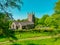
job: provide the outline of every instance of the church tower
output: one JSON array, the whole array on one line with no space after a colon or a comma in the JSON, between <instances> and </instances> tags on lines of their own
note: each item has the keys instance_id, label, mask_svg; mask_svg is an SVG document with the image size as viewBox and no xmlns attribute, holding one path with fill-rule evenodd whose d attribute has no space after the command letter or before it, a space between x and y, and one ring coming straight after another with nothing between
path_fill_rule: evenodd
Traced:
<instances>
[{"instance_id":1,"label":"church tower","mask_svg":"<svg viewBox=\"0 0 60 45\"><path fill-rule=\"evenodd\" d=\"M31 14L28 14L28 21L30 22L34 22L35 18L34 14L33 13L29 13Z\"/></svg>"}]
</instances>

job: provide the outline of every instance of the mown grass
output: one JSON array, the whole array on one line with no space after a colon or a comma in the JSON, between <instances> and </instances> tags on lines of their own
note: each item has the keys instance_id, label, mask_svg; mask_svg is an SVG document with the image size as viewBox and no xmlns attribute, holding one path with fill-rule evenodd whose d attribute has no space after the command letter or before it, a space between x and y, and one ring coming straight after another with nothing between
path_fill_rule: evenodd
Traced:
<instances>
[{"instance_id":1,"label":"mown grass","mask_svg":"<svg viewBox=\"0 0 60 45\"><path fill-rule=\"evenodd\" d=\"M21 41L20 43L19 41L15 42L12 43L12 42L8 43L8 44L6 43L6 44L4 44L4 45L53 45L54 44L55 45L55 43L56 43L56 45L59 45L60 43L59 42L60 42L60 39L56 41L54 41L55 39L53 38L53 39L44 39L44 40L26 40L26 41ZM59 34L55 32L50 32L50 31L47 32L48 31L40 32L40 31L16 31L15 34L14 34L15 36L19 40L19 39L25 39L25 38L34 38L34 37L40 37L40 36L49 36L49 35L55 35L55 34ZM3 38L0 38L0 42L4 42L7 41L8 39L4 37ZM12 33L13 34L13 33ZM12 39L13 40L13 39ZM57 43L56 42L57 42ZM3 44L2 44L3 45Z\"/></svg>"},{"instance_id":2,"label":"mown grass","mask_svg":"<svg viewBox=\"0 0 60 45\"><path fill-rule=\"evenodd\" d=\"M16 37L22 39L22 38L26 38L37 37L44 36L48 36L50 34L46 32L44 33L32 32L25 32L27 33L23 32L25 33L19 33L15 34Z\"/></svg>"},{"instance_id":3,"label":"mown grass","mask_svg":"<svg viewBox=\"0 0 60 45\"><path fill-rule=\"evenodd\" d=\"M56 33L52 32L47 31L49 32L43 31L45 32L35 31L16 31L14 35L15 35L15 37L19 40L20 39L31 38L36 37L45 36L54 35ZM3 37L1 39L0 37L0 42L5 42L3 41L9 40L7 38ZM11 34L13 34L12 32ZM12 38L12 40L13 40L13 39Z\"/></svg>"},{"instance_id":4,"label":"mown grass","mask_svg":"<svg viewBox=\"0 0 60 45\"><path fill-rule=\"evenodd\" d=\"M57 32L57 31L42 31L36 30L38 31L34 30L36 31L25 31L15 32L15 36L19 39L30 38L34 37L47 36L51 36L52 35L59 34L60 32L58 31L58 34Z\"/></svg>"},{"instance_id":5,"label":"mown grass","mask_svg":"<svg viewBox=\"0 0 60 45\"><path fill-rule=\"evenodd\" d=\"M50 35L46 33L48 32L43 33L37 32L16 32L15 35L16 38L19 39L29 38L36 37L45 36ZM5 37L3 36L1 37L0 35L1 39L0 37L0 42L3 42L9 40Z\"/></svg>"},{"instance_id":6,"label":"mown grass","mask_svg":"<svg viewBox=\"0 0 60 45\"><path fill-rule=\"evenodd\" d=\"M50 38L52 39L48 39L36 40L30 40L20 41L19 43L19 41L12 43L4 44L7 45L60 45L60 39L55 40L57 39L53 38Z\"/></svg>"},{"instance_id":7,"label":"mown grass","mask_svg":"<svg viewBox=\"0 0 60 45\"><path fill-rule=\"evenodd\" d=\"M15 35L16 38L19 39L29 38L36 37L44 36L48 36L49 34L46 33L48 32L43 33L33 32L22 32L24 33L20 32L17 32ZM2 42L8 40L6 37L2 37L1 39L0 37L0 42Z\"/></svg>"},{"instance_id":8,"label":"mown grass","mask_svg":"<svg viewBox=\"0 0 60 45\"><path fill-rule=\"evenodd\" d=\"M60 45L59 41L60 43L60 39L56 41L53 41L56 39L45 39L43 40L34 40L28 41L30 40L21 42L19 42L23 45L25 44L26 45L32 44L39 45Z\"/></svg>"}]
</instances>

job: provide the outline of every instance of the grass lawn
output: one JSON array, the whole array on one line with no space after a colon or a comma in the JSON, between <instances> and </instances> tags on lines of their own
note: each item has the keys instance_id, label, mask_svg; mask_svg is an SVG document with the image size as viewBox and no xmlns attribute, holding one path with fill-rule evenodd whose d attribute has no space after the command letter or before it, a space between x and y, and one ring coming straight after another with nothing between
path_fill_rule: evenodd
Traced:
<instances>
[{"instance_id":1,"label":"grass lawn","mask_svg":"<svg viewBox=\"0 0 60 45\"><path fill-rule=\"evenodd\" d=\"M19 41L21 42L18 41L14 43L3 44L6 45L60 45L60 39L55 40L57 39L53 38L50 38L52 39L48 39L38 40L31 40Z\"/></svg>"},{"instance_id":2,"label":"grass lawn","mask_svg":"<svg viewBox=\"0 0 60 45\"><path fill-rule=\"evenodd\" d=\"M16 31L15 36L19 41L19 39L30 38L43 36L48 36L54 34L50 32L17 32ZM0 42L3 42L9 39L2 37L4 38L0 38Z\"/></svg>"},{"instance_id":3,"label":"grass lawn","mask_svg":"<svg viewBox=\"0 0 60 45\"><path fill-rule=\"evenodd\" d=\"M48 39L40 40L28 40L22 41L18 42L20 41L15 42L15 44L10 42L5 44L1 44L4 45L60 45L60 39L56 40L58 41L53 41L55 40L53 37L52 39ZM16 31L15 36L19 41L19 39L32 38L36 37L45 36L54 35L54 33L48 32L17 32ZM7 38L0 38L0 42L4 42L8 40Z\"/></svg>"},{"instance_id":4,"label":"grass lawn","mask_svg":"<svg viewBox=\"0 0 60 45\"><path fill-rule=\"evenodd\" d=\"M20 33L16 33L15 36L19 39L20 39L24 38L22 39L26 38L37 37L44 36L55 35L53 33L49 32L24 32L22 33L21 31Z\"/></svg>"},{"instance_id":5,"label":"grass lawn","mask_svg":"<svg viewBox=\"0 0 60 45\"><path fill-rule=\"evenodd\" d=\"M53 39L46 39L42 40L29 40L20 42L16 42L22 44L22 45L26 44L24 45L60 45L60 39L56 41Z\"/></svg>"}]
</instances>

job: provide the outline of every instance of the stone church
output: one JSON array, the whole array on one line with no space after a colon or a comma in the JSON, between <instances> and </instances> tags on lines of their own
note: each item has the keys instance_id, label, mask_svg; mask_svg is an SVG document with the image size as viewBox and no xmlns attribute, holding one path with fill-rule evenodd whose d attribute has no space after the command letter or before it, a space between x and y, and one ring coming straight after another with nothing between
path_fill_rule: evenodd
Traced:
<instances>
[{"instance_id":1,"label":"stone church","mask_svg":"<svg viewBox=\"0 0 60 45\"><path fill-rule=\"evenodd\" d=\"M34 18L35 18L33 13L32 13L28 14L28 16L27 21L21 22L14 21L11 25L11 29L29 29L34 28Z\"/></svg>"}]
</instances>

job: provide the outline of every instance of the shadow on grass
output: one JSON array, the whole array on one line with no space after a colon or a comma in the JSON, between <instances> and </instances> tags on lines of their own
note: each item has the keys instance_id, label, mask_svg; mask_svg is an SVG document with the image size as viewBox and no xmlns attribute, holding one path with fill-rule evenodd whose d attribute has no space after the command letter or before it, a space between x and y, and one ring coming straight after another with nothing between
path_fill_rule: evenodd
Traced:
<instances>
[{"instance_id":1,"label":"shadow on grass","mask_svg":"<svg viewBox=\"0 0 60 45\"><path fill-rule=\"evenodd\" d=\"M10 40L9 41L13 42L13 40L18 40L16 36L15 38L15 34L14 31L10 30L5 30L3 34L7 39L8 39ZM8 38L12 38L10 39Z\"/></svg>"},{"instance_id":2,"label":"shadow on grass","mask_svg":"<svg viewBox=\"0 0 60 45\"><path fill-rule=\"evenodd\" d=\"M40 44L30 43L26 44L29 45L47 45L45 44Z\"/></svg>"},{"instance_id":3,"label":"shadow on grass","mask_svg":"<svg viewBox=\"0 0 60 45\"><path fill-rule=\"evenodd\" d=\"M12 45L23 45L21 44L13 43Z\"/></svg>"}]
</instances>

